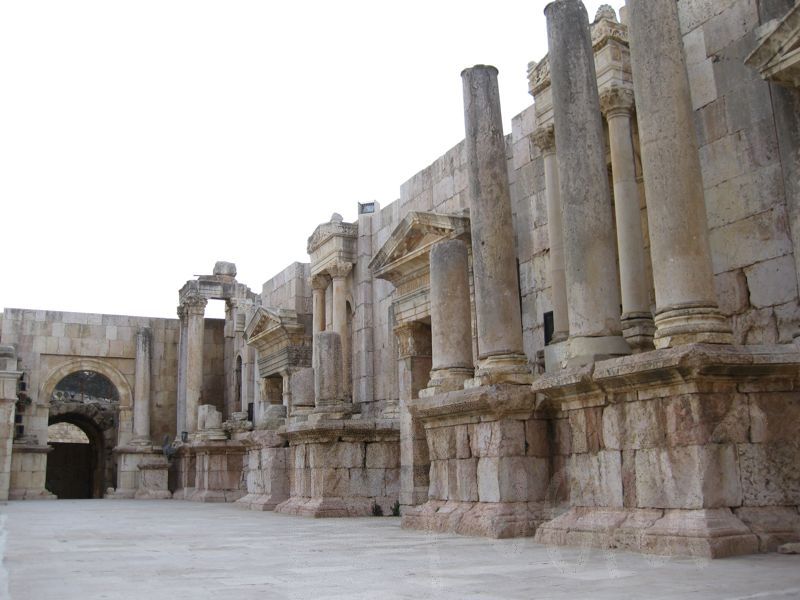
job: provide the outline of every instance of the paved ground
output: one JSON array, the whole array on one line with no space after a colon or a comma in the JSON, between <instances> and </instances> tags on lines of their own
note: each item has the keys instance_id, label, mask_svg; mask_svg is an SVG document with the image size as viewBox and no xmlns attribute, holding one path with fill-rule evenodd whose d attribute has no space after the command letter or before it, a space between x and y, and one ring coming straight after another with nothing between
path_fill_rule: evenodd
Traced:
<instances>
[{"instance_id":1,"label":"paved ground","mask_svg":"<svg viewBox=\"0 0 800 600\"><path fill-rule=\"evenodd\" d=\"M489 540L403 531L397 518L376 518L315 520L246 511L231 506L168 501L65 500L52 502L13 502L0 507L0 598L19 600L109 600L295 599L494 598L513 599L646 599L679 598L735 599L800 598L800 556L765 555L708 562L544 547L529 540Z\"/></svg>"}]
</instances>

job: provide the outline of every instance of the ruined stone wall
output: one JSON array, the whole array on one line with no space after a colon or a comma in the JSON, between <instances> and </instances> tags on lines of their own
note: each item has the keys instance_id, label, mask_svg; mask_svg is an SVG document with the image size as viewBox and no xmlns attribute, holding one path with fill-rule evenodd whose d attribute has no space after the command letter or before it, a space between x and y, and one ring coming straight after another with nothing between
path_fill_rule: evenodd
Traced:
<instances>
[{"instance_id":1,"label":"ruined stone wall","mask_svg":"<svg viewBox=\"0 0 800 600\"><path fill-rule=\"evenodd\" d=\"M225 404L226 375L225 366L225 342L224 331L225 321L221 319L205 319L204 324L203 369L203 387L199 404L213 404L217 410L224 414L226 413ZM175 379L177 380L177 366Z\"/></svg>"},{"instance_id":2,"label":"ruined stone wall","mask_svg":"<svg viewBox=\"0 0 800 600\"><path fill-rule=\"evenodd\" d=\"M31 310L5 309L0 336L3 344L12 344L17 348L20 369L26 372L29 393L34 401L44 405L37 410L31 410L26 418L26 433L36 434L43 444L47 438L47 404L49 399L38 396L50 373L63 366L83 358L95 359L120 372L132 391L134 385L136 346L136 334L140 327L149 326L152 332L151 395L151 438L159 443L165 435L175 436L177 381L177 349L179 333L179 321L171 319ZM223 399L223 320L207 320L204 359L206 375L204 381L204 397ZM129 434L132 430L132 411L120 415L120 431Z\"/></svg>"},{"instance_id":3,"label":"ruined stone wall","mask_svg":"<svg viewBox=\"0 0 800 600\"><path fill-rule=\"evenodd\" d=\"M273 308L278 308L295 310L300 315L310 315L312 311L312 299L309 279L310 275L310 264L295 262L290 265L263 284L261 296L261 306Z\"/></svg>"},{"instance_id":4,"label":"ruined stone wall","mask_svg":"<svg viewBox=\"0 0 800 600\"><path fill-rule=\"evenodd\" d=\"M797 278L778 140L769 84L762 80L756 70L743 64L745 59L757 44L756 30L760 24L759 3L755 0L682 0L679 4L682 29L699 140L716 283L722 310L732 316L736 342L753 344L790 341L800 315L797 302Z\"/></svg>"}]
</instances>

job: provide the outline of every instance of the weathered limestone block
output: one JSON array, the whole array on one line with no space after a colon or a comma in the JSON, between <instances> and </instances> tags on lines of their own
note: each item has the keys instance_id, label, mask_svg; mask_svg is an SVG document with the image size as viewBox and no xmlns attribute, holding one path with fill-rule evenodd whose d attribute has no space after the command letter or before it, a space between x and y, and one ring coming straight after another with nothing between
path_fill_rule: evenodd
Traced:
<instances>
[{"instance_id":1,"label":"weathered limestone block","mask_svg":"<svg viewBox=\"0 0 800 600\"><path fill-rule=\"evenodd\" d=\"M623 500L621 452L612 450L603 451L589 454L573 454L570 458L568 465L571 503L575 506L623 507Z\"/></svg>"},{"instance_id":2,"label":"weathered limestone block","mask_svg":"<svg viewBox=\"0 0 800 600\"><path fill-rule=\"evenodd\" d=\"M198 407L197 424L197 431L196 436L198 440L215 440L219 441L226 440L227 436L222 427L222 413L218 411L214 405L202 405Z\"/></svg>"},{"instance_id":3,"label":"weathered limestone block","mask_svg":"<svg viewBox=\"0 0 800 600\"><path fill-rule=\"evenodd\" d=\"M647 508L683 508L690 509L741 506L742 494L735 447L731 445L708 444L704 446L690 446L665 449L647 449L636 451L636 490L639 506Z\"/></svg>"},{"instance_id":4,"label":"weathered limestone block","mask_svg":"<svg viewBox=\"0 0 800 600\"><path fill-rule=\"evenodd\" d=\"M245 476L247 494L236 501L236 505L253 510L273 510L275 506L289 497L289 469L292 462L289 449L284 439L274 431L254 431L243 436L242 440L247 448L247 454Z\"/></svg>"},{"instance_id":5,"label":"weathered limestone block","mask_svg":"<svg viewBox=\"0 0 800 600\"><path fill-rule=\"evenodd\" d=\"M739 467L741 471L742 498L745 506L763 506L800 505L800 440L796 438L790 441L786 440L760 444L741 444L737 446Z\"/></svg>"},{"instance_id":6,"label":"weathered limestone block","mask_svg":"<svg viewBox=\"0 0 800 600\"><path fill-rule=\"evenodd\" d=\"M429 500L425 504L404 509L402 527L494 537L509 537L531 535L544 518L547 490L550 479L550 464L545 422L532 417L536 398L524 387L516 385L499 385L464 389L416 399L410 403L411 413L425 425L431 456L428 493Z\"/></svg>"},{"instance_id":7,"label":"weathered limestone block","mask_svg":"<svg viewBox=\"0 0 800 600\"><path fill-rule=\"evenodd\" d=\"M605 448L618 450L627 449L636 449L658 447L664 445L666 435L659 401L655 400L640 402L620 403L607 406L603 411L603 444Z\"/></svg>"},{"instance_id":8,"label":"weathered limestone block","mask_svg":"<svg viewBox=\"0 0 800 600\"><path fill-rule=\"evenodd\" d=\"M195 455L196 474L194 491L188 499L200 502L234 502L246 495L245 481L243 475L245 460L246 447L243 442L230 440L222 441L207 440L192 443L191 448Z\"/></svg>"},{"instance_id":9,"label":"weathered limestone block","mask_svg":"<svg viewBox=\"0 0 800 600\"><path fill-rule=\"evenodd\" d=\"M760 549L763 552L772 552L779 551L779 546L789 542L800 542L800 515L794 507L775 507L744 507L735 509L735 515L754 533L758 536Z\"/></svg>"}]
</instances>

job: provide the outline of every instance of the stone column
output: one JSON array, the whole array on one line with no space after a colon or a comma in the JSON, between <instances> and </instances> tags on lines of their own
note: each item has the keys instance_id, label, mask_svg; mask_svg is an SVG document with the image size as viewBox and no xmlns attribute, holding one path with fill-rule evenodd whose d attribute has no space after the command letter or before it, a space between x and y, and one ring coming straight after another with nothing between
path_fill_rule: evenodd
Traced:
<instances>
[{"instance_id":1,"label":"stone column","mask_svg":"<svg viewBox=\"0 0 800 600\"><path fill-rule=\"evenodd\" d=\"M327 269L332 279L332 322L333 332L338 333L340 337L342 357L342 380L346 396L350 391L350 379L349 375L350 357L350 342L347 321L347 314L346 295L347 291L346 280L353 267L352 263L338 261Z\"/></svg>"},{"instance_id":2,"label":"stone column","mask_svg":"<svg viewBox=\"0 0 800 600\"><path fill-rule=\"evenodd\" d=\"M715 292L703 185L689 85L676 3L659 0L628 0L631 56L648 213L648 220L656 299L655 344L659 348L699 342L728 344L733 342L729 322L719 311Z\"/></svg>"},{"instance_id":3,"label":"stone column","mask_svg":"<svg viewBox=\"0 0 800 600\"><path fill-rule=\"evenodd\" d=\"M149 327L143 327L138 330L136 352L134 398L134 417L133 422L134 438L133 443L140 445L153 445L150 436L150 403L151 381L151 331Z\"/></svg>"},{"instance_id":4,"label":"stone column","mask_svg":"<svg viewBox=\"0 0 800 600\"><path fill-rule=\"evenodd\" d=\"M177 312L180 322L178 352L178 383L177 392L176 439L180 439L182 431L186 431L186 377L187 355L187 333L188 317L184 305L178 305Z\"/></svg>"},{"instance_id":5,"label":"stone column","mask_svg":"<svg viewBox=\"0 0 800 600\"><path fill-rule=\"evenodd\" d=\"M466 139L465 143L468 169L475 300L477 317L478 370L476 374L476 383L530 383L532 377L523 346L519 286L507 167L505 139L503 133L496 68L491 66L477 65L462 72L464 99Z\"/></svg>"},{"instance_id":6,"label":"stone column","mask_svg":"<svg viewBox=\"0 0 800 600\"><path fill-rule=\"evenodd\" d=\"M554 330L552 344L566 340L569 334L569 324L564 255L561 200L556 149L555 129L552 124L537 131L534 136L534 142L540 150L543 156L547 203L548 235L550 246L549 252L551 287L551 292L553 307Z\"/></svg>"},{"instance_id":7,"label":"stone column","mask_svg":"<svg viewBox=\"0 0 800 600\"><path fill-rule=\"evenodd\" d=\"M601 108L608 124L614 194L622 303L622 322L623 336L635 352L652 349L655 328L650 310L648 277L645 268L644 240L642 231L640 198L636 173L631 124L634 102L633 90L613 86L605 91L600 98Z\"/></svg>"},{"instance_id":8,"label":"stone column","mask_svg":"<svg viewBox=\"0 0 800 600\"><path fill-rule=\"evenodd\" d=\"M322 274L311 277L312 295L312 336L326 329L325 310L325 298L326 290L331 281L328 276ZM313 353L315 350L312 342L312 365L313 363Z\"/></svg>"},{"instance_id":9,"label":"stone column","mask_svg":"<svg viewBox=\"0 0 800 600\"><path fill-rule=\"evenodd\" d=\"M21 374L17 369L17 361L15 347L7 346L0 346L0 503L8 500L10 487L11 475L12 452L14 433L15 404L17 400L17 383Z\"/></svg>"},{"instance_id":10,"label":"stone column","mask_svg":"<svg viewBox=\"0 0 800 600\"><path fill-rule=\"evenodd\" d=\"M425 430L420 420L413 417L409 409L410 401L421 394L430 373L432 364L431 331L422 323L413 322L400 325L394 329L398 344L398 382L401 466L400 475L400 496L399 501L402 506L412 506L425 503L428 499L430 460Z\"/></svg>"},{"instance_id":11,"label":"stone column","mask_svg":"<svg viewBox=\"0 0 800 600\"><path fill-rule=\"evenodd\" d=\"M311 422L327 419L342 419L350 414L351 408L346 399L343 377L343 362L341 336L335 332L321 332L316 334L314 342L318 349L314 366L315 409L309 418Z\"/></svg>"},{"instance_id":12,"label":"stone column","mask_svg":"<svg viewBox=\"0 0 800 600\"><path fill-rule=\"evenodd\" d=\"M203 375L204 312L208 301L200 295L193 295L186 298L184 303L187 314L187 331L186 372L185 376L186 384L186 430L191 434L197 432L197 416L202 391Z\"/></svg>"},{"instance_id":13,"label":"stone column","mask_svg":"<svg viewBox=\"0 0 800 600\"><path fill-rule=\"evenodd\" d=\"M616 244L604 152L605 145L588 17L585 7L580 0L557 0L546 7L555 127L558 143L558 166L563 215L567 216L563 223L567 291L569 306L569 340L568 365L575 366L590 363L596 360L630 353L630 348L621 336L619 280L616 261Z\"/></svg>"},{"instance_id":14,"label":"stone column","mask_svg":"<svg viewBox=\"0 0 800 600\"><path fill-rule=\"evenodd\" d=\"M432 391L445 392L463 388L464 381L474 376L470 303L470 294L468 276L468 257L466 244L460 240L445 240L434 245L430 252L430 285L432 364L428 386Z\"/></svg>"}]
</instances>

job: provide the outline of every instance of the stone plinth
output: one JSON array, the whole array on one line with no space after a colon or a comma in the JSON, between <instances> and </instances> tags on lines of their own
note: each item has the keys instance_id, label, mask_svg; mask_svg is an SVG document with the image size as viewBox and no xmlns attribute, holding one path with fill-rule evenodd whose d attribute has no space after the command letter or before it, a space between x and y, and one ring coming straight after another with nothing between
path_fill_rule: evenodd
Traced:
<instances>
[{"instance_id":1,"label":"stone plinth","mask_svg":"<svg viewBox=\"0 0 800 600\"><path fill-rule=\"evenodd\" d=\"M195 491L195 486L197 473L196 462L196 454L191 444L182 443L178 445L173 460L177 484L177 488L173 493L173 499L187 500L191 498Z\"/></svg>"},{"instance_id":2,"label":"stone plinth","mask_svg":"<svg viewBox=\"0 0 800 600\"><path fill-rule=\"evenodd\" d=\"M290 498L276 507L274 512L311 517L355 517L372 515L374 506L379 505L383 515L390 515L399 495L399 468L400 464L399 429L395 421L330 420L313 423L302 423L287 427L285 434L289 442L289 464Z\"/></svg>"},{"instance_id":3,"label":"stone plinth","mask_svg":"<svg viewBox=\"0 0 800 600\"><path fill-rule=\"evenodd\" d=\"M244 442L233 440L220 441L208 440L192 442L191 448L194 455L196 468L194 492L186 499L198 502L235 502L246 494L242 481L246 448Z\"/></svg>"},{"instance_id":4,"label":"stone plinth","mask_svg":"<svg viewBox=\"0 0 800 600\"><path fill-rule=\"evenodd\" d=\"M45 489L47 453L53 450L51 446L21 440L12 444L11 469L8 499L13 500L31 500L54 499L57 497Z\"/></svg>"},{"instance_id":5,"label":"stone plinth","mask_svg":"<svg viewBox=\"0 0 800 600\"><path fill-rule=\"evenodd\" d=\"M247 494L235 502L239 507L264 511L272 510L280 503L289 498L289 486L288 459L289 449L286 439L275 431L254 431L243 435L236 438L245 444L247 451L245 466L245 478Z\"/></svg>"},{"instance_id":6,"label":"stone plinth","mask_svg":"<svg viewBox=\"0 0 800 600\"><path fill-rule=\"evenodd\" d=\"M511 385L494 385L455 391L412 401L410 412L424 424L431 464L428 502L421 506L405 509L402 527L498 538L532 536L544 518L543 510L549 481L549 455L547 422L535 417L536 396L526 387Z\"/></svg>"},{"instance_id":7,"label":"stone plinth","mask_svg":"<svg viewBox=\"0 0 800 600\"><path fill-rule=\"evenodd\" d=\"M119 499L139 498L144 499L166 499L172 497L167 485L167 476L169 465L160 448L151 445L147 446L135 443L125 445L114 448L117 464L117 485L116 489L106 494L106 498ZM161 476L160 469L163 473L163 482Z\"/></svg>"},{"instance_id":8,"label":"stone plinth","mask_svg":"<svg viewBox=\"0 0 800 600\"><path fill-rule=\"evenodd\" d=\"M719 557L756 552L800 537L796 518L786 518L800 503L800 448L795 427L800 417L800 353L792 346L740 347L698 344L644 353L540 378L532 388L547 397L569 420L571 454L563 472L554 474L568 486L571 510L538 528L536 540L548 544L611 546L649 553Z\"/></svg>"}]
</instances>

